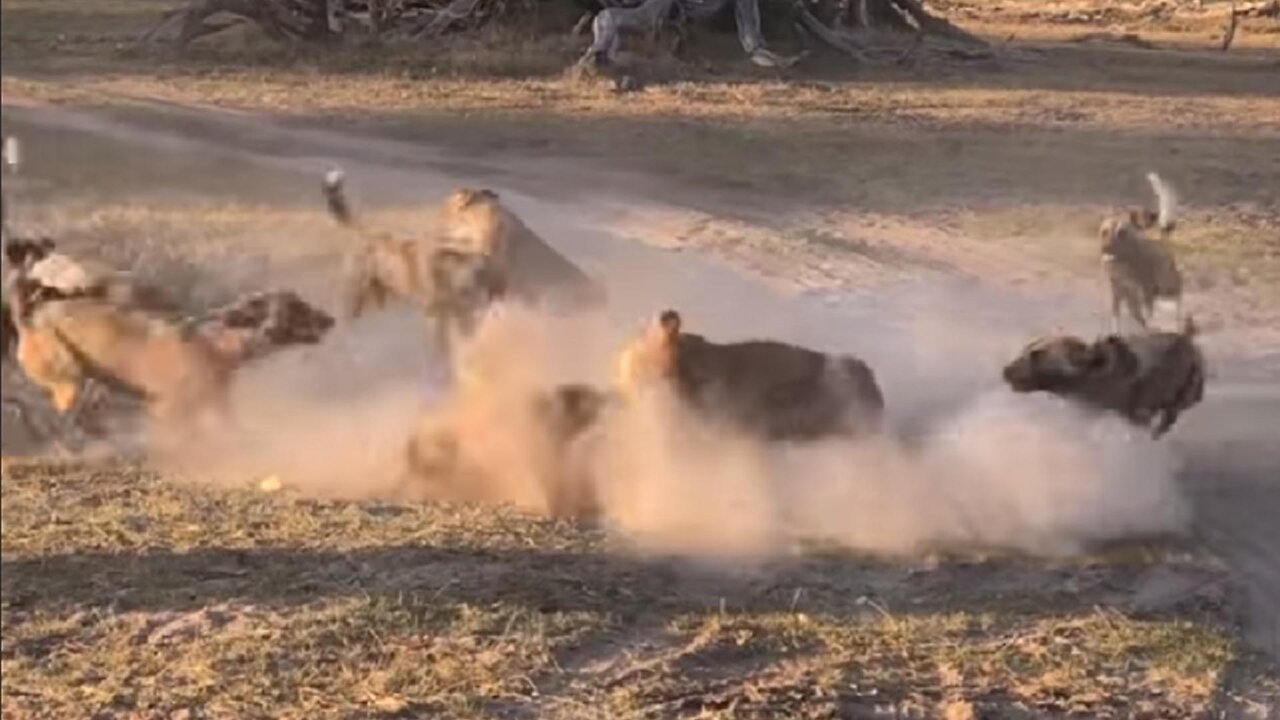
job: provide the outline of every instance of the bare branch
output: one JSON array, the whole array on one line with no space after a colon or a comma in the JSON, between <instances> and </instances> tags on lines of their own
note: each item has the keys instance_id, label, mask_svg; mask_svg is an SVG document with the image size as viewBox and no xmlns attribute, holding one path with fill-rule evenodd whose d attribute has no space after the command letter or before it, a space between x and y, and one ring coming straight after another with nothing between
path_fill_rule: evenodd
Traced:
<instances>
[{"instance_id":1,"label":"bare branch","mask_svg":"<svg viewBox=\"0 0 1280 720\"><path fill-rule=\"evenodd\" d=\"M865 61L864 48L851 34L837 31L825 25L806 8L801 5L799 9L799 18L802 26L827 44L859 62Z\"/></svg>"},{"instance_id":2,"label":"bare branch","mask_svg":"<svg viewBox=\"0 0 1280 720\"><path fill-rule=\"evenodd\" d=\"M1237 20L1238 16L1236 7L1234 1L1231 6L1229 18L1229 23L1224 35L1221 49L1224 53L1229 50L1234 39L1237 27Z\"/></svg>"},{"instance_id":3,"label":"bare branch","mask_svg":"<svg viewBox=\"0 0 1280 720\"><path fill-rule=\"evenodd\" d=\"M450 4L439 11L420 27L410 34L414 37L432 37L443 33L454 23L471 17L480 1L478 0L451 0Z\"/></svg>"}]
</instances>

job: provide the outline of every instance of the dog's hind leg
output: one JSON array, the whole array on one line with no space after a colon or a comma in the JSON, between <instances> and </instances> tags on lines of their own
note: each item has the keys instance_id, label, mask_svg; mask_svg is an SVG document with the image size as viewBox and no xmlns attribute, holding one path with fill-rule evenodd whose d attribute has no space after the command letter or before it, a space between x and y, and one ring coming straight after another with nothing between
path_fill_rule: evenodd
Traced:
<instances>
[{"instance_id":1,"label":"dog's hind leg","mask_svg":"<svg viewBox=\"0 0 1280 720\"><path fill-rule=\"evenodd\" d=\"M1144 301L1133 292L1126 292L1124 299L1125 305L1127 306L1130 315L1141 329L1145 331L1148 327L1147 316L1149 312L1144 313Z\"/></svg>"},{"instance_id":2,"label":"dog's hind leg","mask_svg":"<svg viewBox=\"0 0 1280 720\"><path fill-rule=\"evenodd\" d=\"M1160 412L1160 418L1153 429L1152 434L1153 439L1158 439L1168 432L1175 423L1178 418L1179 414L1178 410L1167 409Z\"/></svg>"},{"instance_id":3,"label":"dog's hind leg","mask_svg":"<svg viewBox=\"0 0 1280 720\"><path fill-rule=\"evenodd\" d=\"M85 378L75 392L65 390L55 396L55 404L61 415L59 431L59 442L67 451L75 453L88 445L88 437L80 422L86 408L92 404L93 397L98 393L98 385L92 380Z\"/></svg>"}]
</instances>

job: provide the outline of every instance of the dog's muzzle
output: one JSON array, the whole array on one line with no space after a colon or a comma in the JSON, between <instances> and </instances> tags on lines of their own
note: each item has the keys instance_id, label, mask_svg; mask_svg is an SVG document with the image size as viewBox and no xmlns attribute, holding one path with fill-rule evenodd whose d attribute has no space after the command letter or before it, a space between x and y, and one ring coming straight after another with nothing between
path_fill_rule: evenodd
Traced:
<instances>
[{"instance_id":1,"label":"dog's muzzle","mask_svg":"<svg viewBox=\"0 0 1280 720\"><path fill-rule=\"evenodd\" d=\"M1031 380L1030 374L1020 367L1018 363L1013 363L1006 366L1002 372L1002 376L1006 383L1016 392L1028 392L1035 389Z\"/></svg>"}]
</instances>

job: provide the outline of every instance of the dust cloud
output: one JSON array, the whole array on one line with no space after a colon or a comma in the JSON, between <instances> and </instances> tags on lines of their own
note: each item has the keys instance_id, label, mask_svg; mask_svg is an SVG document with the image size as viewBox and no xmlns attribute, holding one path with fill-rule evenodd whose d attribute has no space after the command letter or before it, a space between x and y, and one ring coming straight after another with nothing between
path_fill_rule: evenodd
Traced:
<instances>
[{"instance_id":1,"label":"dust cloud","mask_svg":"<svg viewBox=\"0 0 1280 720\"><path fill-rule=\"evenodd\" d=\"M303 492L358 498L395 497L407 487L419 495L504 502L541 512L549 485L586 482L602 508L603 522L637 552L758 560L785 554L799 538L838 544L853 550L892 554L938 549L999 548L1044 555L1073 554L1098 541L1180 531L1189 515L1174 479L1181 461L1168 443L1156 443L1117 418L1093 416L1053 397L1012 394L996 384L978 384L975 366L998 378L985 344L966 338L971 357L945 337L947 363L930 363L927 325L914 328L913 345L876 340L888 328L848 327L861 343L875 347L893 430L883 437L860 442L833 440L801 445L766 445L693 415L661 390L612 412L567 448L560 447L532 411L534 395L561 382L584 382L606 388L614 354L636 329L605 314L557 318L524 307L498 305L461 352L461 376L449 392L422 370L432 365L414 319L362 321L358 338L348 325L325 345L293 353L248 372L235 393L241 425L225 442L199 445L224 448L213 457L202 451L199 470L209 476L278 475ZM405 484L404 447L415 427L420 433L447 428L460 442L453 487ZM881 372L886 348L917 354L897 364L931 370L928 382L888 381L895 374ZM964 387L965 398L938 406L930 397L944 387ZM910 423L894 407L912 408Z\"/></svg>"},{"instance_id":2,"label":"dust cloud","mask_svg":"<svg viewBox=\"0 0 1280 720\"><path fill-rule=\"evenodd\" d=\"M387 312L353 323L339 323L321 345L287 350L241 369L231 398L234 423L229 427L209 429L194 436L178 437L166 432L167 428L149 428L146 436L148 455L159 468L193 481L230 485L275 477L308 495L350 499L369 499L391 495L399 481L408 429L439 387L439 380L423 371L431 365L421 337L421 325L408 313Z\"/></svg>"},{"instance_id":3,"label":"dust cloud","mask_svg":"<svg viewBox=\"0 0 1280 720\"><path fill-rule=\"evenodd\" d=\"M1013 549L1040 555L1065 555L1085 550L1091 542L1178 531L1187 520L1187 510L1174 482L1178 462L1171 452L1113 418L1093 418L1057 399L993 392L979 396L911 444L892 436L857 442L831 440L812 444L768 447L719 428L705 427L668 398L654 398L611 419L597 460L607 517L644 551L752 558L785 552L791 540L806 539L834 543L853 550L892 554L959 548Z\"/></svg>"},{"instance_id":4,"label":"dust cloud","mask_svg":"<svg viewBox=\"0 0 1280 720\"><path fill-rule=\"evenodd\" d=\"M234 389L235 428L177 446L157 445L148 452L161 467L187 477L231 484L274 476L303 494L356 499L412 499L431 497L510 503L537 513L546 510L548 488L570 485L597 498L605 526L638 552L741 559L768 558L788 553L797 540L820 540L854 550L889 554L963 548L1002 548L1043 555L1074 554L1094 542L1181 531L1189 516L1175 480L1181 460L1169 442L1156 443L1117 418L1092 416L1053 397L1013 395L999 383L999 365L1033 335L1054 328L1043 320L1074 322L1073 310L1048 297L1036 304L961 285L914 285L836 304L749 290L712 276L695 290L662 269L630 267L627 283L611 283L610 309L587 315L560 316L500 303L460 352L460 377L448 390L419 319L408 310L386 311L338 325L321 346L292 349L243 370ZM833 440L802 445L767 445L706 421L660 393L616 409L565 448L534 412L534 397L560 383L579 382L607 388L616 351L659 309L649 275L677 286L666 296L685 313L690 330L721 340L771 336L834 352L852 352L870 363L886 396L890 428L884 437L860 442ZM447 481L408 476L407 443L444 431L458 441Z\"/></svg>"}]
</instances>

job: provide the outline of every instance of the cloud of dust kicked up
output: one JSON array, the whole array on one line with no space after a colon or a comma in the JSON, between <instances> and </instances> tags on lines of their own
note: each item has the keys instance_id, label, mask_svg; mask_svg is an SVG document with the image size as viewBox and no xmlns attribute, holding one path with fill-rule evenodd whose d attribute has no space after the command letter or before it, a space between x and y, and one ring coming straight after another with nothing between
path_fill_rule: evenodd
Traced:
<instances>
[{"instance_id":1,"label":"cloud of dust kicked up","mask_svg":"<svg viewBox=\"0 0 1280 720\"><path fill-rule=\"evenodd\" d=\"M468 379L458 392L458 407L489 409L467 420L466 441L485 447L486 471L502 499L525 501L539 493L531 484L587 476L596 489L608 524L644 551L758 558L783 552L796 537L833 541L853 549L891 553L960 546L1016 549L1039 554L1073 553L1096 541L1180 530L1188 516L1174 481L1179 462L1166 443L1156 443L1118 418L1093 416L1053 397L1016 395L994 385L973 391L967 400L931 419L925 430L903 440L897 432L862 444L839 439L804 445L766 445L695 417L672 398L659 392L616 413L575 443L562 463L548 465L547 438L531 426L528 410L531 393L571 379L604 384L620 337L606 330L607 321L554 319L509 307L493 315L467 350ZM884 386L890 410L912 386L896 384Z\"/></svg>"},{"instance_id":2,"label":"cloud of dust kicked up","mask_svg":"<svg viewBox=\"0 0 1280 720\"><path fill-rule=\"evenodd\" d=\"M245 368L238 374L232 396L235 425L186 440L149 432L149 452L160 467L194 480L228 485L275 476L309 495L354 499L390 496L399 482L406 438L424 402L424 393L437 387L425 369L431 366L423 345L421 323L410 313L387 313L363 318L359 324L340 323L320 346L290 349Z\"/></svg>"},{"instance_id":3,"label":"cloud of dust kicked up","mask_svg":"<svg viewBox=\"0 0 1280 720\"><path fill-rule=\"evenodd\" d=\"M416 320L371 319L339 330L321 347L287 353L245 374L236 389L239 430L196 456L181 454L184 468L223 478L275 474L308 493L364 498L393 496L403 491L405 444L415 427L447 425L458 432L468 467L447 497L503 501L539 510L549 484L582 481L594 487L607 525L640 552L758 560L787 552L794 539L818 540L864 551L895 554L947 548L1006 548L1047 555L1074 553L1095 541L1179 531L1188 515L1174 480L1179 460L1166 443L1155 443L1117 418L1092 416L1053 397L1016 395L1002 388L990 356L949 346L942 352L928 326L916 326L903 343L903 328L851 327L881 382L893 427L885 437L858 443L837 439L802 445L767 445L700 420L661 392L613 413L561 454L531 411L533 394L565 381L607 385L614 354L635 329L603 316L553 317L516 306L500 306L463 350L464 377L423 415L428 360ZM942 389L963 395L959 401L931 402ZM903 366L930 373L922 382L903 375ZM1008 339L992 333L994 347L1008 349ZM930 353L948 355L947 363L926 362ZM966 348L984 346L968 336Z\"/></svg>"},{"instance_id":4,"label":"cloud of dust kicked up","mask_svg":"<svg viewBox=\"0 0 1280 720\"><path fill-rule=\"evenodd\" d=\"M1172 454L1116 419L1093 418L1055 399L991 392L941 420L930 434L909 445L891 436L857 443L837 439L813 444L769 447L699 423L667 398L655 398L612 419L596 465L609 518L644 548L665 552L761 557L784 549L789 538L820 540L863 551L898 553L957 547L1007 548L1048 555L1077 553L1091 542L1178 530L1187 514L1174 483L1175 463Z\"/></svg>"}]
</instances>

